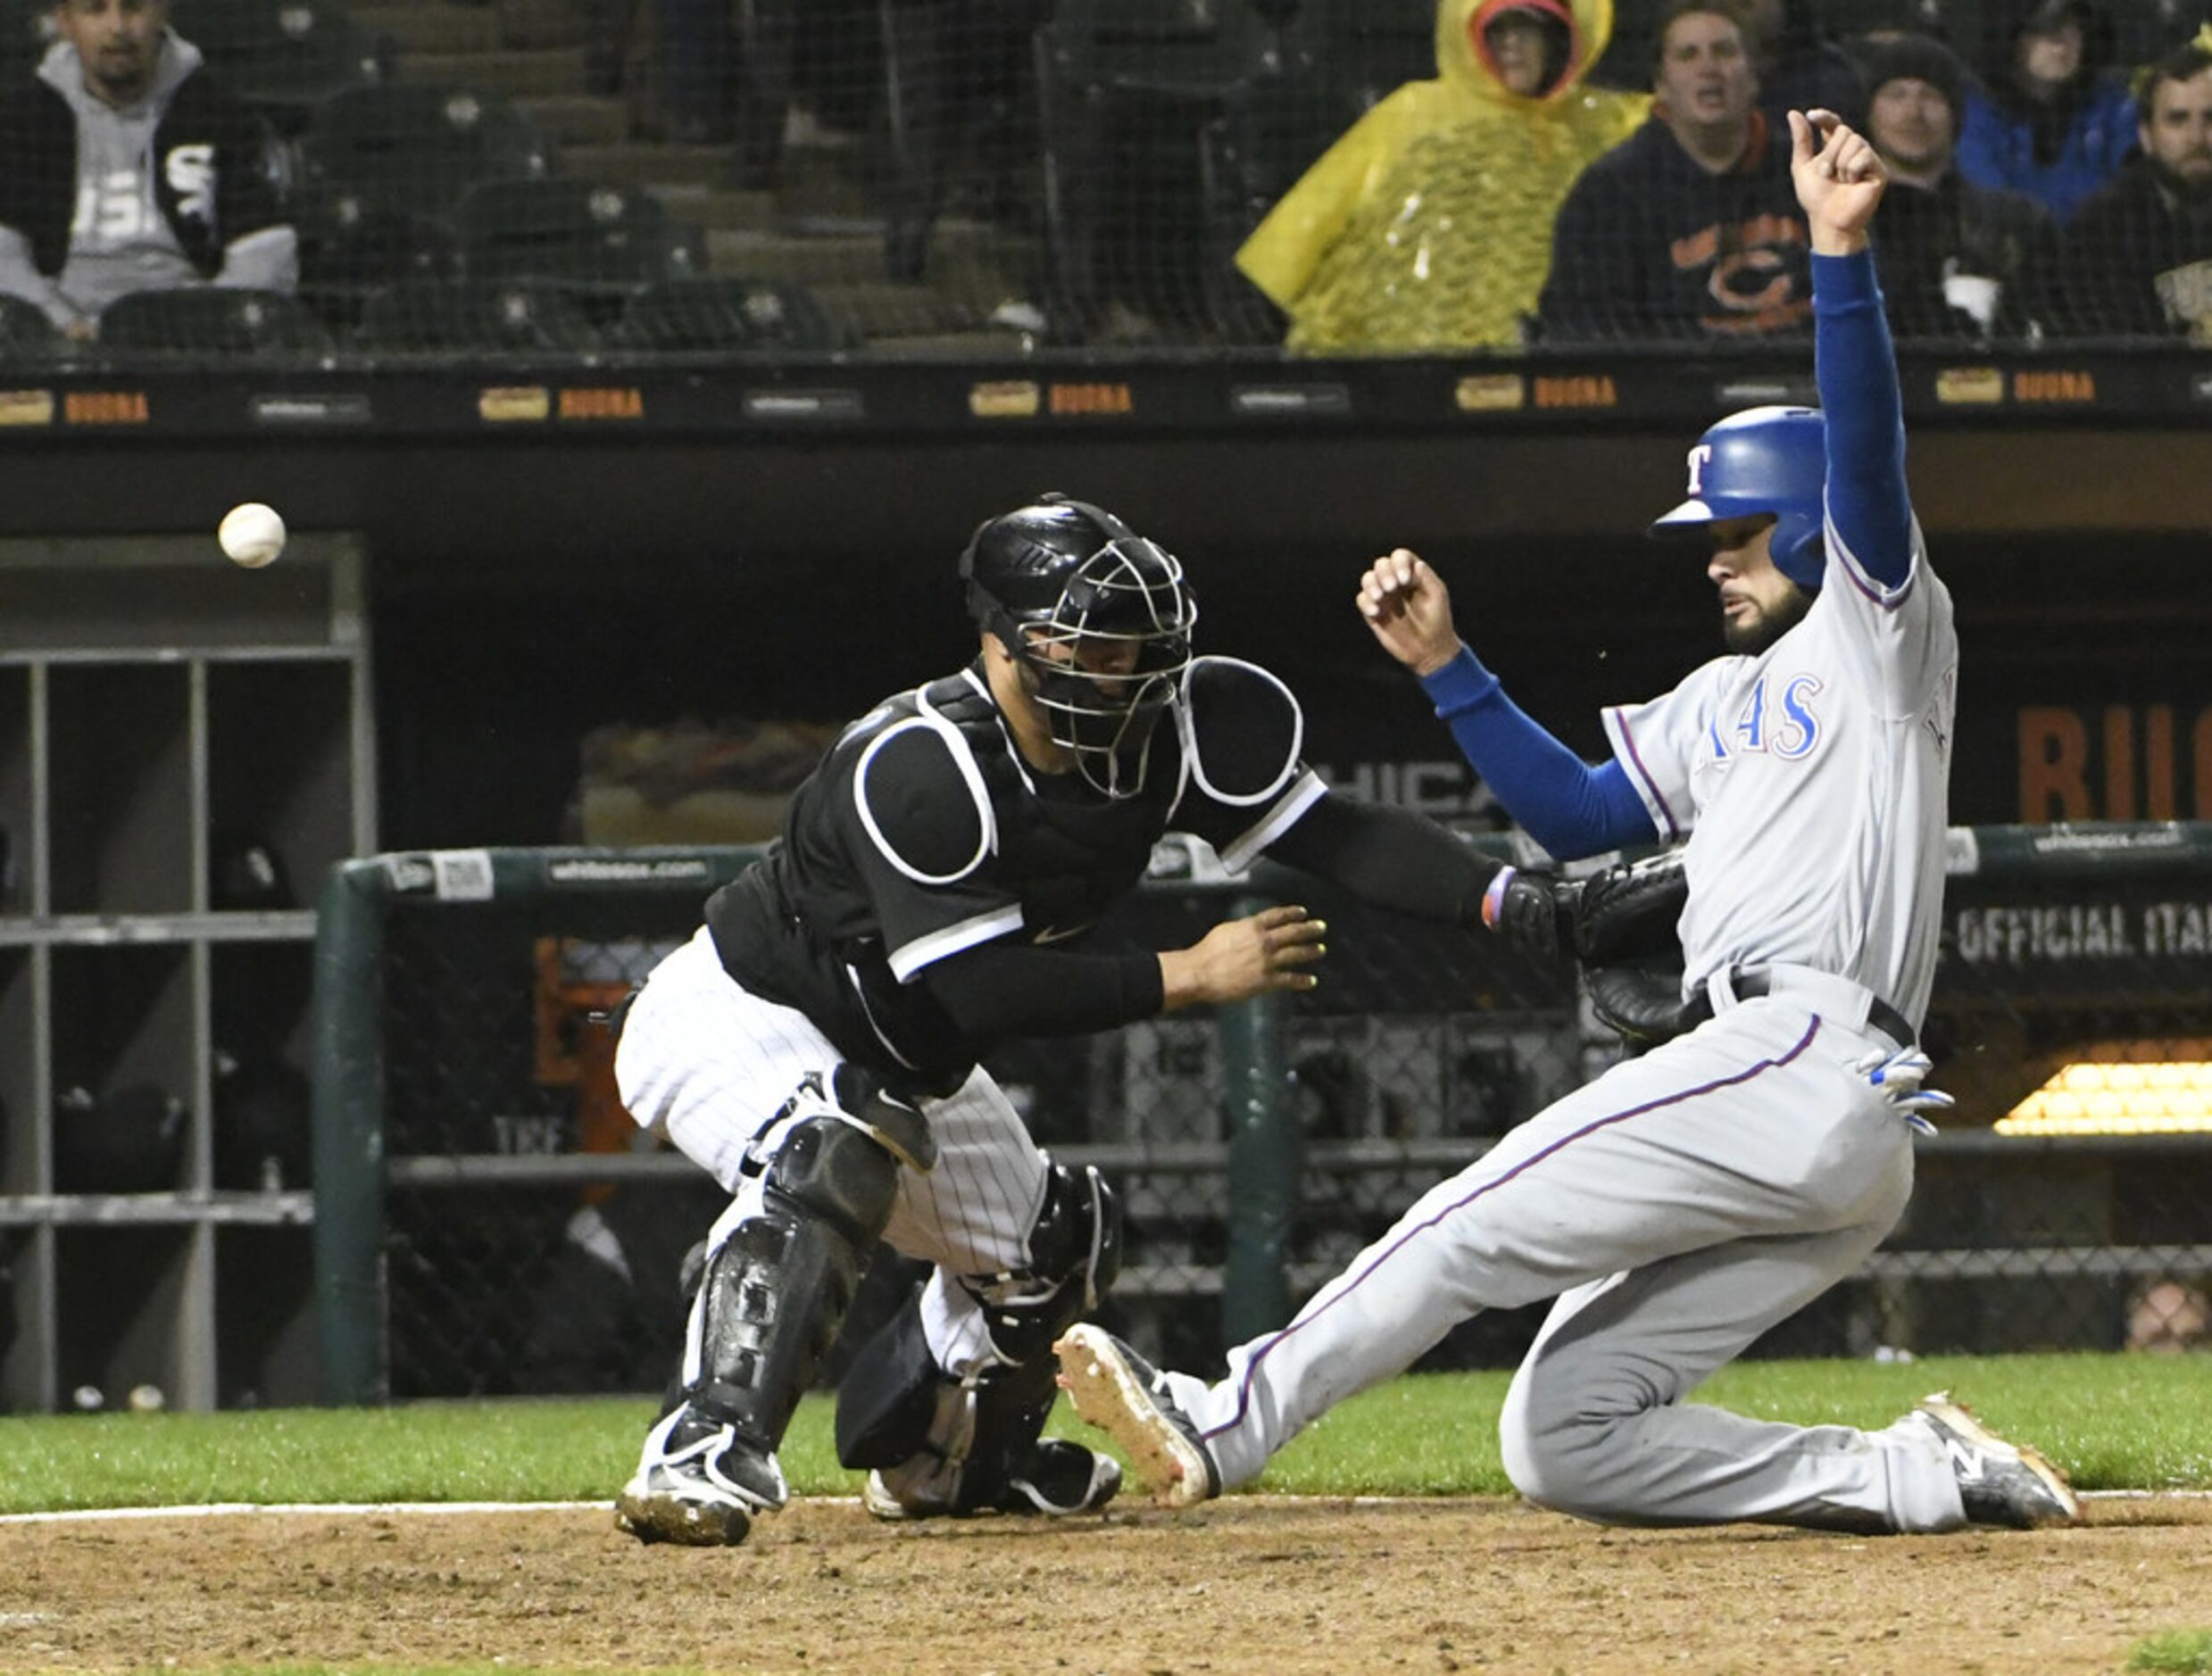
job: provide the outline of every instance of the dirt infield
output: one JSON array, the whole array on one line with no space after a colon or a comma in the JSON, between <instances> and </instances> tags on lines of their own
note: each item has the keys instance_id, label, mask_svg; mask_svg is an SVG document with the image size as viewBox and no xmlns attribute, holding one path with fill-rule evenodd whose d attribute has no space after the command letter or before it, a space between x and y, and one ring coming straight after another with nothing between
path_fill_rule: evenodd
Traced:
<instances>
[{"instance_id":1,"label":"dirt infield","mask_svg":"<svg viewBox=\"0 0 2212 1676\"><path fill-rule=\"evenodd\" d=\"M762 1524L742 1551L640 1549L596 1510L428 1514L300 1513L0 1526L0 1670L101 1671L328 1660L636 1670L656 1666L928 1676L1046 1672L1185 1672L1423 1671L1789 1672L2115 1672L2141 1636L2212 1623L2212 1502L2180 1499L2097 1501L2087 1527L2062 1531L1863 1539L1754 1530L1608 1532L1501 1499L1355 1503L1242 1497L1178 1514L1137 1506L1052 1529L1002 1518L904 1527L876 1525L851 1504L802 1504Z\"/></svg>"}]
</instances>

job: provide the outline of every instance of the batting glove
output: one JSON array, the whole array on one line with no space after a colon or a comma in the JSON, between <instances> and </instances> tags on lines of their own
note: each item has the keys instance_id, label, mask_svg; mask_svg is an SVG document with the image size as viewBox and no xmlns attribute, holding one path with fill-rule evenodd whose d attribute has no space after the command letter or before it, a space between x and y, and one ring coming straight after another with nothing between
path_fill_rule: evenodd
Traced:
<instances>
[{"instance_id":1,"label":"batting glove","mask_svg":"<svg viewBox=\"0 0 2212 1676\"><path fill-rule=\"evenodd\" d=\"M1917 1048L1906 1048L1886 1054L1874 1052L1857 1061L1852 1068L1875 1088L1910 1127L1922 1133L1935 1133L1935 1126L1925 1113L1950 1109L1957 1104L1951 1095L1922 1087L1923 1080L1933 1067L1928 1056Z\"/></svg>"}]
</instances>

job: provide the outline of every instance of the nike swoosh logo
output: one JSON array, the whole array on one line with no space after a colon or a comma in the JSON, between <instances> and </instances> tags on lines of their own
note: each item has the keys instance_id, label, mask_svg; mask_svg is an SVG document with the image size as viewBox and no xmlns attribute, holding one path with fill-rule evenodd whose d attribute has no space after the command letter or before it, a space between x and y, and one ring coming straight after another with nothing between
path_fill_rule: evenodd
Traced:
<instances>
[{"instance_id":1,"label":"nike swoosh logo","mask_svg":"<svg viewBox=\"0 0 2212 1676\"><path fill-rule=\"evenodd\" d=\"M1049 926L1036 933L1033 938L1033 942L1041 945L1054 943L1080 935L1090 928L1086 924L1066 927Z\"/></svg>"}]
</instances>

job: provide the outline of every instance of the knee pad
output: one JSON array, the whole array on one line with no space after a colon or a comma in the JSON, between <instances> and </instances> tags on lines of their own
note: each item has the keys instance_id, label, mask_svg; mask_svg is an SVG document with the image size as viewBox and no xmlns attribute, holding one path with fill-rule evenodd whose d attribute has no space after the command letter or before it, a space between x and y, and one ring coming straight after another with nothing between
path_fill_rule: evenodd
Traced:
<instances>
[{"instance_id":1,"label":"knee pad","mask_svg":"<svg viewBox=\"0 0 2212 1676\"><path fill-rule=\"evenodd\" d=\"M810 1110L833 1114L876 1141L898 1162L926 1174L935 1166L936 1148L926 1117L914 1102L893 1093L877 1076L848 1062L840 1062L829 1074L809 1074L780 1110L769 1131Z\"/></svg>"},{"instance_id":2,"label":"knee pad","mask_svg":"<svg viewBox=\"0 0 2212 1676\"><path fill-rule=\"evenodd\" d=\"M1003 1364L1019 1366L1049 1360L1053 1341L1102 1298L1119 1273L1122 1253L1121 1215L1118 1197L1094 1166L1076 1172L1056 1163L1050 1167L1044 1200L1027 1239L1030 1263L1021 1269L961 1277L960 1283L982 1307L993 1349Z\"/></svg>"},{"instance_id":3,"label":"knee pad","mask_svg":"<svg viewBox=\"0 0 2212 1676\"><path fill-rule=\"evenodd\" d=\"M899 1161L870 1133L835 1115L803 1117L789 1129L764 1172L764 1195L768 1207L823 1220L861 1246L872 1245L888 1222L897 1190Z\"/></svg>"}]
</instances>

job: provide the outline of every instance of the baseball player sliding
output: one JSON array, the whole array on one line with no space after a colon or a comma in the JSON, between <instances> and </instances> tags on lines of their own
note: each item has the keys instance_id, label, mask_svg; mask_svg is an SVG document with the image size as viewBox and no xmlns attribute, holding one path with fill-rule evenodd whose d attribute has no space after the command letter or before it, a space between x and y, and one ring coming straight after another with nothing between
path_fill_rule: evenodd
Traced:
<instances>
[{"instance_id":1,"label":"baseball player sliding","mask_svg":"<svg viewBox=\"0 0 2212 1676\"><path fill-rule=\"evenodd\" d=\"M1613 759L1588 767L1518 709L1456 634L1447 588L1428 565L1401 548L1368 568L1357 601L1377 640L1419 678L1468 757L1515 817L1557 856L1574 859L1630 842L1684 839L1688 898L1679 921L1691 1029L1554 1103L1422 1199L1280 1330L1234 1349L1220 1383L1155 1369L1102 1329L1078 1325L1060 1340L1061 1380L1084 1417L1115 1436L1160 1501L1189 1505L1258 1475L1270 1455L1337 1401L1401 1371L1474 1312L1558 1299L1509 1390L1500 1423L1506 1468L1531 1500L1601 1523L1659 1526L1750 1521L1868 1532L2074 1522L2080 1506L2056 1467L1991 1433L1942 1393L1881 1431L1759 1422L1682 1399L1757 1338L1857 1267L1903 1212L1913 1179L1909 1127L1943 1097L1920 1090L1928 1062L1914 1043L1935 965L1958 652L1950 594L1930 568L1906 490L1900 398L1867 235L1886 178L1868 142L1829 112L1791 113L1795 187L1813 234L1819 411L1765 407L1723 419L1689 452L1687 495L1654 532L1701 538L1728 651L1657 700L1605 712Z\"/></svg>"}]
</instances>

